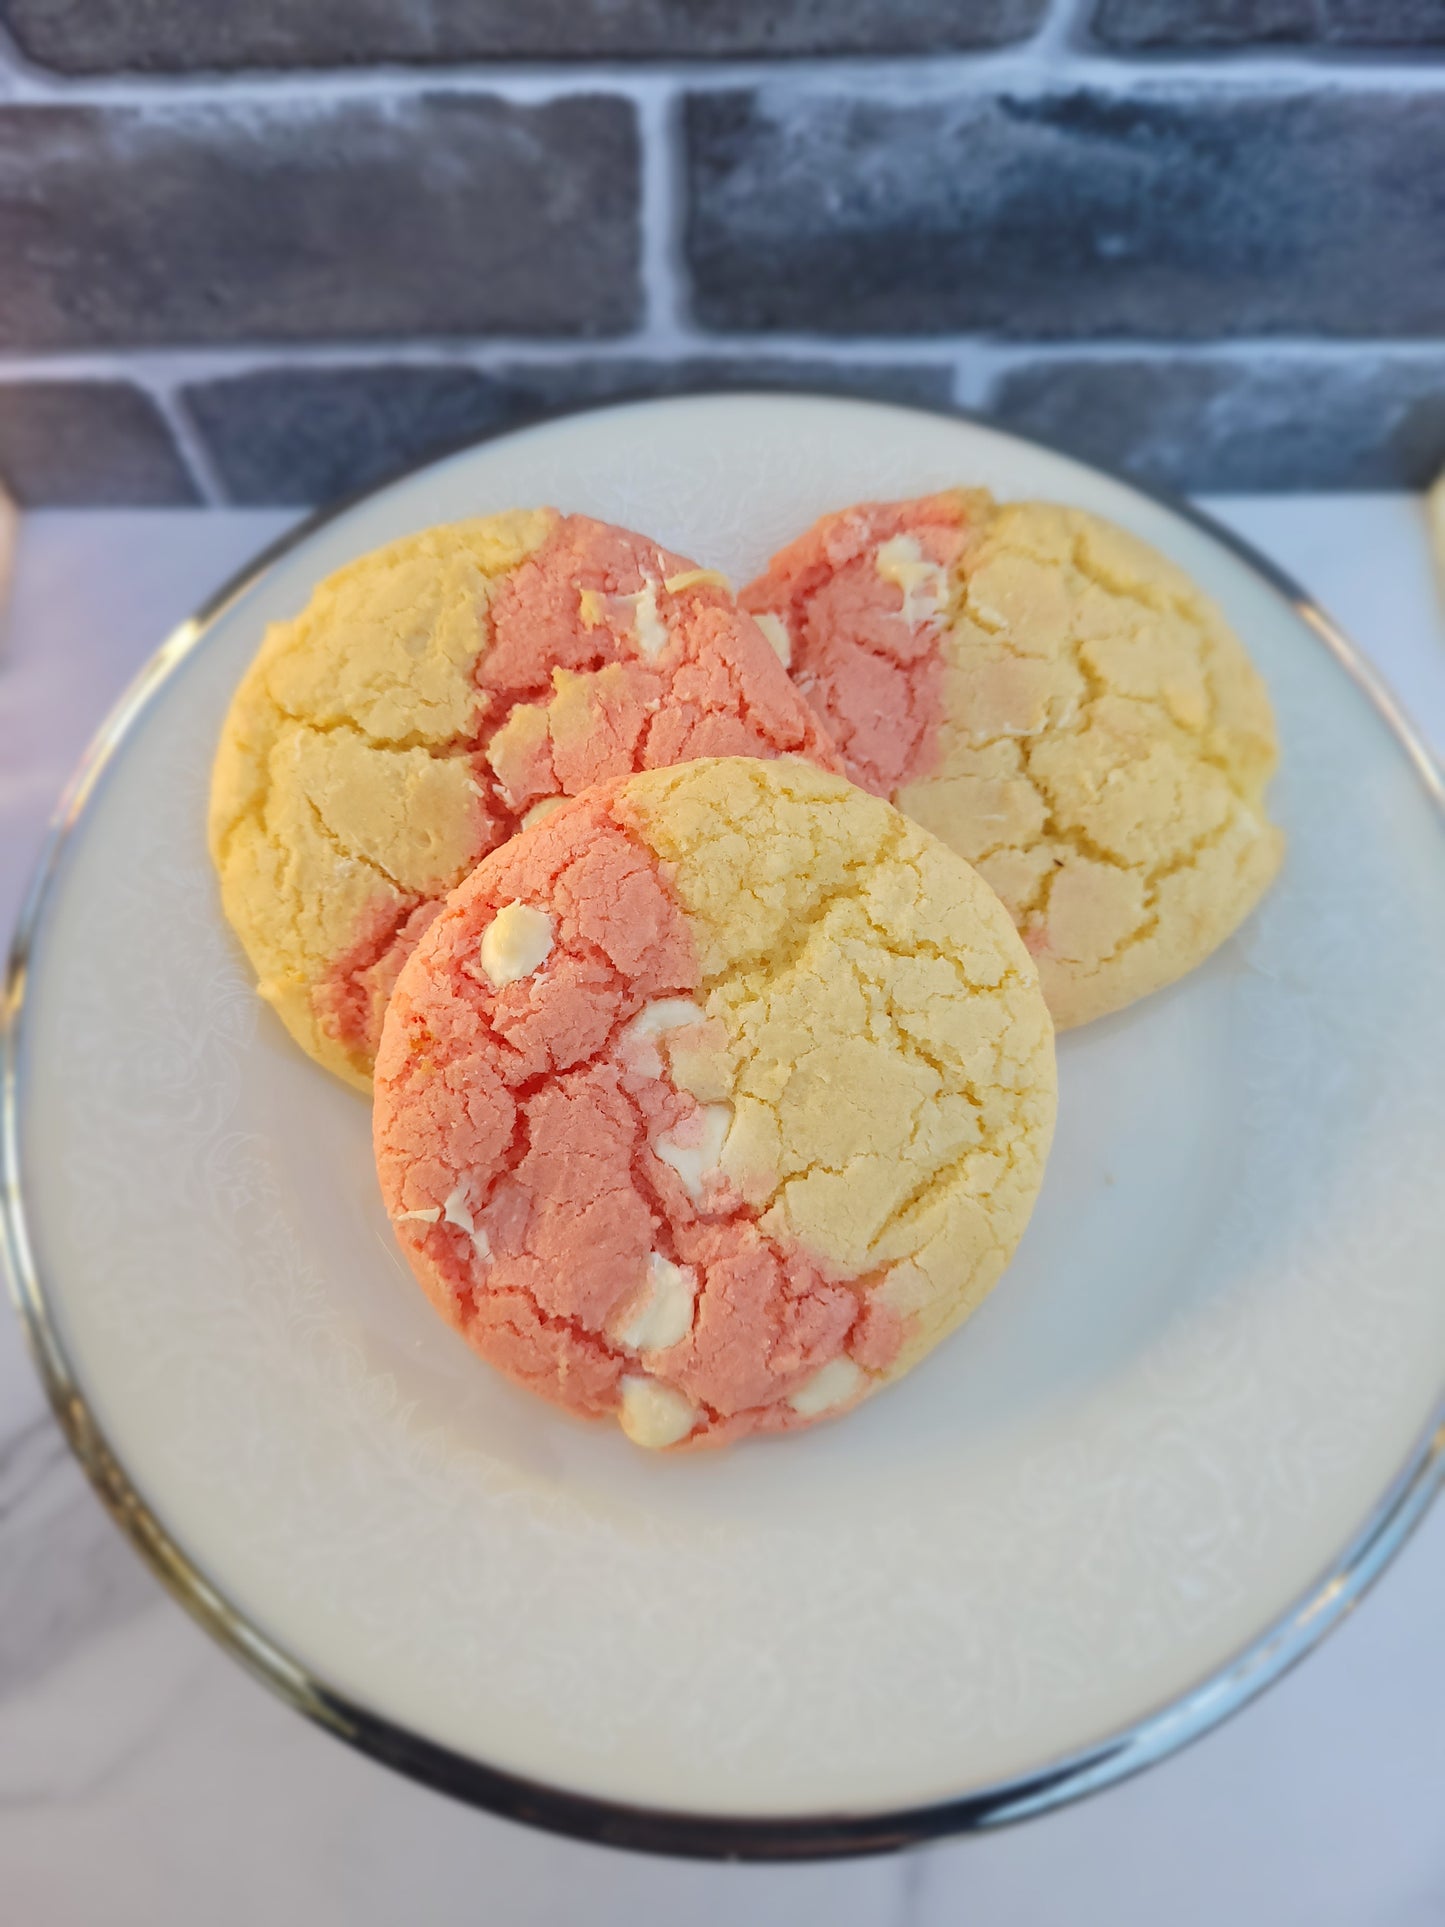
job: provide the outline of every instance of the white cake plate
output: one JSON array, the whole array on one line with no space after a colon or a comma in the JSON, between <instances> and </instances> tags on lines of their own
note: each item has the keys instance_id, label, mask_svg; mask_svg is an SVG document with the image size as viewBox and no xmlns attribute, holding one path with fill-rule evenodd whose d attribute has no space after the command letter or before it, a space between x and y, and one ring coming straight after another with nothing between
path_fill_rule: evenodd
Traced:
<instances>
[{"instance_id":1,"label":"white cake plate","mask_svg":"<svg viewBox=\"0 0 1445 1927\"><path fill-rule=\"evenodd\" d=\"M57 1412L101 1493L163 1580L233 1652L312 1717L384 1761L493 1810L588 1837L671 1852L786 1857L876 1849L1041 1811L1132 1772L1205 1730L1281 1673L1348 1609L1423 1511L1445 1461L1445 871L1439 773L1346 641L1275 571L1201 519L1031 443L959 418L817 397L739 395L629 404L555 420L471 447L332 512L281 544L166 644L103 730L72 790L20 932L10 980L3 1132L6 1264ZM1115 518L1174 557L1221 602L1270 682L1285 747L1275 806L1291 840L1284 877L1247 929L1185 983L1060 1041L1060 1130L1038 1211L1010 1273L978 1315L905 1383L832 1428L694 1457L653 1459L503 1383L434 1317L395 1251L371 1172L367 1104L296 1052L259 1000L221 916L203 839L208 771L224 708L268 621L298 610L319 578L372 546L436 521L547 501L639 528L741 581L824 509L963 482L1075 503Z\"/></svg>"}]
</instances>

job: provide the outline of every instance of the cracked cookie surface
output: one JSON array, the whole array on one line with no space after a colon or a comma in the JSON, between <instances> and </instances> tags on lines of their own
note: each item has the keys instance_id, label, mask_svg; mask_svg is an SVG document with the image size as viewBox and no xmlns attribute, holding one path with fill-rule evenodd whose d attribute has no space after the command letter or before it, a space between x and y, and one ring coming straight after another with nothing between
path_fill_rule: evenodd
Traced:
<instances>
[{"instance_id":1,"label":"cracked cookie surface","mask_svg":"<svg viewBox=\"0 0 1445 1927\"><path fill-rule=\"evenodd\" d=\"M487 851L587 784L694 756L805 754L836 768L834 753L758 628L739 611L724 580L630 531L543 508L435 527L364 556L321 583L299 617L272 625L232 704L215 759L209 833L226 912L257 972L260 990L305 1050L348 1081L367 1089L382 1013L400 966L446 894Z\"/></svg>"},{"instance_id":2,"label":"cracked cookie surface","mask_svg":"<svg viewBox=\"0 0 1445 1927\"><path fill-rule=\"evenodd\" d=\"M653 771L590 790L486 858L448 900L401 970L376 1063L375 1147L383 1196L411 1265L435 1306L494 1367L583 1416L615 1418L639 1445L716 1444L753 1431L788 1431L844 1411L909 1368L977 1306L1012 1256L1039 1188L1055 1115L1052 1027L1031 960L1000 903L965 863L887 804L802 761L724 758Z\"/></svg>"},{"instance_id":3,"label":"cracked cookie surface","mask_svg":"<svg viewBox=\"0 0 1445 1927\"><path fill-rule=\"evenodd\" d=\"M1264 793L1278 756L1266 686L1218 609L1180 569L1126 531L1086 512L1036 502L997 506L985 492L959 490L906 502L865 505L822 519L740 594L784 653L796 681L834 735L853 780L890 799L975 865L1008 907L1036 960L1054 1021L1062 1029L1120 1008L1195 968L1237 927L1267 889L1282 859L1283 836L1267 819Z\"/></svg>"}]
</instances>

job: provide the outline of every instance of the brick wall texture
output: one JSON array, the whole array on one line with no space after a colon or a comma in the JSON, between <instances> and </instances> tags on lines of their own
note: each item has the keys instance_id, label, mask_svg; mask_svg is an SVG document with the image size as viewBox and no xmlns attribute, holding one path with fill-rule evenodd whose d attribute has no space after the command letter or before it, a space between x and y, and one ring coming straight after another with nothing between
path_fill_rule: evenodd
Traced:
<instances>
[{"instance_id":1,"label":"brick wall texture","mask_svg":"<svg viewBox=\"0 0 1445 1927\"><path fill-rule=\"evenodd\" d=\"M1420 487L1445 465L1445 0L343 0L143 0L0 0L0 478L27 504L320 503L435 451L546 411L639 393L795 385L976 410L1156 485L1199 490Z\"/></svg>"}]
</instances>

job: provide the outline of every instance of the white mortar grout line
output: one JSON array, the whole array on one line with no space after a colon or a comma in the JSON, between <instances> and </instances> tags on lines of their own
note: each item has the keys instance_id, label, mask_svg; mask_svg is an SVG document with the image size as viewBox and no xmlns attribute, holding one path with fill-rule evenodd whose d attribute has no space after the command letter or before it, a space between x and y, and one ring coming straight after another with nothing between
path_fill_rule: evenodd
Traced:
<instances>
[{"instance_id":1,"label":"white mortar grout line","mask_svg":"<svg viewBox=\"0 0 1445 1927\"><path fill-rule=\"evenodd\" d=\"M431 94L464 94L534 104L583 95L617 95L634 101L739 88L788 91L798 98L843 93L902 102L1014 92L1032 96L1080 89L1144 96L1186 91L1193 97L1296 89L1318 93L1435 92L1445 89L1445 49L1317 47L1221 50L1202 55L1150 51L1134 56L1112 54L1075 36L1071 0L1060 0L1036 37L1013 46L964 52L672 60L480 61L431 65L391 63L345 68L245 69L174 74L60 75L0 46L13 103L168 107L310 104L409 99Z\"/></svg>"},{"instance_id":2,"label":"white mortar grout line","mask_svg":"<svg viewBox=\"0 0 1445 1927\"><path fill-rule=\"evenodd\" d=\"M644 329L628 343L661 355L676 356L691 349L684 307L684 276L680 234L684 193L679 177L681 166L681 131L675 121L681 105L655 89L636 102L641 154L641 184L639 214L641 237L641 275L645 305Z\"/></svg>"},{"instance_id":3,"label":"white mortar grout line","mask_svg":"<svg viewBox=\"0 0 1445 1927\"><path fill-rule=\"evenodd\" d=\"M223 484L209 448L192 421L175 388L161 382L152 381L142 384L164 419L180 452L182 461L190 468L204 506L230 506L230 498Z\"/></svg>"},{"instance_id":4,"label":"white mortar grout line","mask_svg":"<svg viewBox=\"0 0 1445 1927\"><path fill-rule=\"evenodd\" d=\"M230 344L207 347L89 349L0 354L0 379L108 379L136 372L186 382L216 379L268 369L368 368L373 366L462 367L490 373L563 368L579 363L671 362L677 360L823 359L847 365L948 365L957 346L949 339L917 338L896 343L872 338L852 343L834 338L818 341L767 335L724 337L679 329L665 338L644 332L604 341L589 339L543 342L524 337L505 340L441 339Z\"/></svg>"},{"instance_id":5,"label":"white mortar grout line","mask_svg":"<svg viewBox=\"0 0 1445 1927\"><path fill-rule=\"evenodd\" d=\"M103 348L0 353L0 381L137 379L142 383L190 383L279 369L320 370L398 366L464 368L501 375L588 363L697 359L707 361L789 360L822 361L844 366L956 367L962 378L1044 363L1150 361L1261 365L1275 360L1327 368L1395 361L1445 362L1445 341L1431 337L1320 337L1261 335L1182 341L1165 338L1013 340L963 334L862 338L775 333L716 334L681 327L620 337L543 342L530 337L452 339L441 337Z\"/></svg>"},{"instance_id":6,"label":"white mortar grout line","mask_svg":"<svg viewBox=\"0 0 1445 1927\"><path fill-rule=\"evenodd\" d=\"M986 360L979 356L972 346L962 351L955 362L952 395L954 403L961 408L977 410L986 406L995 385L995 377L990 374Z\"/></svg>"},{"instance_id":7,"label":"white mortar grout line","mask_svg":"<svg viewBox=\"0 0 1445 1927\"><path fill-rule=\"evenodd\" d=\"M1057 73L1071 67L1081 54L1091 49L1086 34L1087 23L1098 0L1052 0L1052 4L1030 46L1042 65Z\"/></svg>"},{"instance_id":8,"label":"white mortar grout line","mask_svg":"<svg viewBox=\"0 0 1445 1927\"><path fill-rule=\"evenodd\" d=\"M1252 335L1184 340L1167 338L1060 338L1043 341L960 338L958 345L990 372L1006 372L1014 367L1091 362L1104 365L1153 360L1202 365L1222 364L1255 367L1281 362L1324 368L1360 368L1373 361L1418 361L1445 366L1445 340L1433 337L1326 337L1279 335Z\"/></svg>"}]
</instances>

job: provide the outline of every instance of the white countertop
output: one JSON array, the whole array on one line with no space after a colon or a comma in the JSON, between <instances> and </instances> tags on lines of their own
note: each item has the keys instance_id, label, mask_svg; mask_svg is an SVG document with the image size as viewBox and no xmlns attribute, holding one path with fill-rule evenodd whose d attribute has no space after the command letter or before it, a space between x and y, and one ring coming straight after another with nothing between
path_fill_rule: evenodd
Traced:
<instances>
[{"instance_id":1,"label":"white countertop","mask_svg":"<svg viewBox=\"0 0 1445 1927\"><path fill-rule=\"evenodd\" d=\"M19 1927L256 1927L392 1927L392 1922L607 1923L897 1923L897 1927L1055 1927L1062 1921L1108 1921L1111 1927L1431 1927L1445 1918L1445 1507L1438 1507L1364 1605L1303 1667L1222 1729L1143 1777L1053 1817L898 1858L822 1867L751 1869L646 1860L548 1838L477 1814L397 1778L322 1735L251 1682L161 1594L100 1510L49 1419L14 1320L0 1316L0 1918ZM165 632L293 518L282 513L38 513L24 522L12 608L0 620L0 929L12 920L53 799L109 702ZM1233 499L1207 504L1299 579L1375 661L1438 751L1445 743L1445 633L1418 500L1382 495Z\"/></svg>"}]
</instances>

